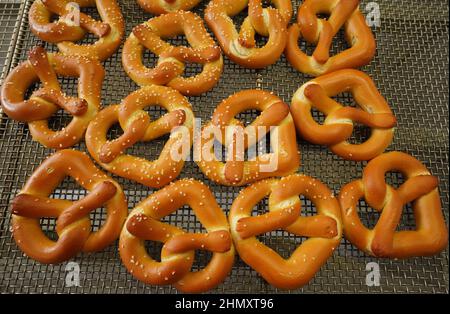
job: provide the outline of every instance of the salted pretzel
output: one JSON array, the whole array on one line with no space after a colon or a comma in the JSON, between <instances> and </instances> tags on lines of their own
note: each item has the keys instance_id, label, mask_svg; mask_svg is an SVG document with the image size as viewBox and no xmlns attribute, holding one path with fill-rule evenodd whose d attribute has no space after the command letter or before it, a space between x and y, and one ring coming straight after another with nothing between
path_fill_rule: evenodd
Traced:
<instances>
[{"instance_id":1,"label":"salted pretzel","mask_svg":"<svg viewBox=\"0 0 450 314\"><path fill-rule=\"evenodd\" d=\"M86 154L75 150L60 150L47 158L34 172L21 191L13 200L11 204L12 217L11 228L16 243L26 255L42 263L58 263L68 260L80 252L95 252L103 249L118 238L128 212L126 199L120 185L97 168ZM75 201L51 198L49 196L67 175L74 178L76 182L90 192L85 197ZM107 214L106 220L98 231L92 232L89 213L101 206L105 206ZM39 220L45 217L51 217L56 218L56 231L59 238L55 241L46 236L41 229Z\"/></svg>"},{"instance_id":2,"label":"salted pretzel","mask_svg":"<svg viewBox=\"0 0 450 314\"><path fill-rule=\"evenodd\" d=\"M86 133L86 145L92 157L105 169L117 175L133 180L150 187L161 187L174 180L182 170L185 160L192 144L192 131L194 117L189 102L178 92L168 87L152 85L143 87L127 96L120 105L111 105L100 111L90 124ZM171 134L157 160L152 161L126 154L124 151L140 141L150 141L169 133ZM153 122L144 108L156 105L161 106L169 112ZM119 137L111 141L107 140L108 129L118 121L124 133ZM188 145L188 149L179 156L173 154L184 145Z\"/></svg>"},{"instance_id":3,"label":"salted pretzel","mask_svg":"<svg viewBox=\"0 0 450 314\"><path fill-rule=\"evenodd\" d=\"M289 62L298 70L309 75L316 76L346 68L355 68L363 66L369 63L374 57L376 48L375 39L362 14L359 10L359 0L305 0L300 7L298 12L297 21L298 22L289 27L285 54ZM346 40L351 47L333 56L330 56L330 48L333 38L344 25ZM299 38L303 38L307 42L311 44L316 44L316 48L311 56L309 56L299 48ZM317 14L329 14L329 18L325 19L319 18Z\"/></svg>"},{"instance_id":4,"label":"salted pretzel","mask_svg":"<svg viewBox=\"0 0 450 314\"><path fill-rule=\"evenodd\" d=\"M29 14L29 23L31 31L41 39L47 42L56 43L59 49L63 54L74 55L79 55L103 61L112 55L118 48L124 35L124 20L117 2L114 0L35 0L30 9ZM91 16L79 11L79 8L96 7L101 17L101 21L94 20ZM77 44L76 42L80 40L85 36L86 32L90 33L97 37L97 41L91 44ZM58 20L52 22L52 16L59 16ZM75 15L79 15L79 21L75 19ZM75 3L79 7L74 7Z\"/></svg>"},{"instance_id":5,"label":"salted pretzel","mask_svg":"<svg viewBox=\"0 0 450 314\"><path fill-rule=\"evenodd\" d=\"M146 22L135 27L124 45L122 56L123 67L131 79L141 86L153 84L170 86L185 95L198 95L213 88L219 80L223 67L223 60L220 49L206 30L200 17L191 12L178 11L162 15L151 19ZM160 58L154 68L149 68L144 65L142 59L144 49L148 49ZM186 63L197 63L203 66L202 73L189 77L182 76L185 69ZM184 34L191 47L181 46L173 46L163 39Z\"/></svg>"},{"instance_id":6,"label":"salted pretzel","mask_svg":"<svg viewBox=\"0 0 450 314\"><path fill-rule=\"evenodd\" d=\"M181 10L186 11L190 10L202 1L200 0L137 0L138 4L146 11L153 14L158 15L172 12Z\"/></svg>"},{"instance_id":7,"label":"salted pretzel","mask_svg":"<svg viewBox=\"0 0 450 314\"><path fill-rule=\"evenodd\" d=\"M286 289L295 289L308 283L331 255L340 242L342 234L342 230L339 205L337 200L327 186L315 179L304 175L295 174L281 179L268 179L257 182L241 191L233 203L229 215L229 222L234 243L241 259L260 274L264 279L277 288ZM307 237L288 259L283 259L280 255L257 239L258 236L278 229L282 229L298 236ZM303 195L311 200L317 210L317 214L313 216L301 216L301 201L298 195ZM252 216L252 210L264 197L269 197L268 212L257 216Z\"/></svg>"},{"instance_id":8,"label":"salted pretzel","mask_svg":"<svg viewBox=\"0 0 450 314\"><path fill-rule=\"evenodd\" d=\"M211 0L205 11L205 20L217 38L225 54L232 60L242 66L249 68L263 68L277 62L285 47L287 38L287 27L292 15L292 8L291 1L287 0L271 0L276 8L263 8L262 4L262 0ZM244 10L248 5L248 15L243 22L240 31L238 32L231 18ZM255 33L269 38L267 42L263 47L257 47L255 39Z\"/></svg>"},{"instance_id":9,"label":"salted pretzel","mask_svg":"<svg viewBox=\"0 0 450 314\"><path fill-rule=\"evenodd\" d=\"M291 112L300 135L311 143L329 146L334 153L348 160L369 160L382 153L392 142L396 119L386 101L378 91L370 77L358 70L346 69L327 74L316 78L308 82L298 89L292 98ZM360 144L352 144L347 141L351 136L355 122L363 124L371 128L371 136L364 142ZM360 108L345 107L331 98L343 92L351 92L355 100ZM317 123L312 116L313 107L327 116L322 125Z\"/></svg>"},{"instance_id":10,"label":"salted pretzel","mask_svg":"<svg viewBox=\"0 0 450 314\"><path fill-rule=\"evenodd\" d=\"M121 233L119 244L119 250L122 261L130 273L139 280L145 283L155 285L162 285L173 284L178 290L191 293L197 293L206 291L215 287L223 281L230 271L234 262L234 249L226 217L218 205L211 191L201 182L191 179L182 179L171 184L156 192L140 203L130 214ZM189 205L199 221L206 229L206 233L189 233L177 227L160 221L184 205ZM212 252L212 257L209 263L202 269L195 272L190 271L194 262L194 256L195 250L206 250ZM144 241L153 241L162 242L161 261L159 262L150 257L146 251Z\"/></svg>"},{"instance_id":11,"label":"salted pretzel","mask_svg":"<svg viewBox=\"0 0 450 314\"><path fill-rule=\"evenodd\" d=\"M294 122L289 112L289 107L281 99L269 92L261 90L246 90L237 93L224 100L215 110L211 120L202 130L201 137L194 144L197 164L205 175L212 180L223 185L236 186L241 186L267 177L287 175L296 171L301 163L297 147ZM244 160L245 150L251 147L269 133L270 136L272 151ZM242 122L235 118L240 113L254 108L262 113L251 123L245 127ZM215 145L213 145L215 140L227 148L227 157L225 162L216 157L214 151Z\"/></svg>"},{"instance_id":12,"label":"salted pretzel","mask_svg":"<svg viewBox=\"0 0 450 314\"><path fill-rule=\"evenodd\" d=\"M389 152L376 157L368 163L364 170L362 179L353 181L342 188L339 197L342 213L345 237L353 244L368 254L378 257L403 258L418 256L426 256L436 254L445 249L448 242L448 232L442 212L438 187L438 179L430 174L429 170L419 161L406 153L398 152ZM370 229L363 225L358 215L358 201L363 197L368 205L376 210L381 214L375 228ZM414 216L417 226L416 230L396 231L405 205L413 201ZM399 171L405 176L405 182L396 190L385 182L385 174L390 171Z\"/></svg>"},{"instance_id":13,"label":"salted pretzel","mask_svg":"<svg viewBox=\"0 0 450 314\"><path fill-rule=\"evenodd\" d=\"M97 61L79 56L68 56L46 52L43 47L35 47L29 53L28 60L19 64L6 78L1 89L1 103L4 111L10 118L27 123L34 139L47 147L56 149L67 148L77 143L81 140L88 125L99 109L101 89L104 76L104 69ZM56 131L52 130L48 127L48 120L58 109L63 109L74 117L69 124L60 130ZM57 76L78 77L78 97L71 97L64 94L59 84ZM27 91L36 81L41 81L42 87L32 93L29 99L25 99Z\"/></svg>"}]
</instances>

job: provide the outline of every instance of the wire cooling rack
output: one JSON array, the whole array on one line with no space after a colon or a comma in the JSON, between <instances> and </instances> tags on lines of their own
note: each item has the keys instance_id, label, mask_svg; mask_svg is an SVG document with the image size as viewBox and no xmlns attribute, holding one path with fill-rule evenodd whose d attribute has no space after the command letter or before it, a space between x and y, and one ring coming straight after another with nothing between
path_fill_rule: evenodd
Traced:
<instances>
[{"instance_id":1,"label":"wire cooling rack","mask_svg":"<svg viewBox=\"0 0 450 314\"><path fill-rule=\"evenodd\" d=\"M448 63L448 5L446 1L430 0L404 0L400 1L378 0L381 14L381 25L373 28L377 44L377 56L363 70L370 75L391 106L398 120L394 141L388 150L404 151L423 161L433 174L439 177L441 198L447 222L449 205L448 174L449 125L448 120ZM15 243L9 230L10 224L9 202L19 191L32 172L52 151L33 141L25 124L14 121L0 114L0 293L178 293L173 287L145 285L134 279L121 264L116 245L94 254L79 254L72 261L80 265L80 286L68 287L65 282L67 263L56 265L44 265L24 256ZM397 260L377 259L365 255L344 239L334 255L309 284L300 289L282 292L299 293L448 293L449 286L448 263L448 249L436 256ZM226 97L242 89L259 88L272 91L288 103L296 89L310 79L292 68L283 56L275 65L261 70L244 69L225 58L224 72L218 85L211 91L199 97L190 97L196 117L208 120L216 106ZM1 79L21 61L26 59L27 52L35 45L44 44L48 50L55 51L55 46L42 43L29 30L27 15L32 1L0 0L0 61L2 66ZM321 146L314 146L299 139L302 163L300 171L321 180L337 193L344 184L360 177L365 163L345 161ZM231 275L211 293L258 293L281 292L267 284L260 276L237 257ZM102 102L104 106L116 103L138 87L126 75L121 66L121 50L103 63L107 74L103 85ZM187 161L181 176L200 179L210 186L223 210L227 212L240 189L216 185L202 175L195 163ZM283 231L276 231L259 238L286 258L303 239ZM133 0L119 2L126 21L126 35L130 33L132 27L150 18ZM151 193L151 189L122 178L112 176L122 185L128 199L130 209ZM192 232L202 231L202 227L187 207L168 217L167 221ZM66 179L54 193L54 197L76 200L86 194L72 180ZM133 146L129 153L151 159L157 156L164 142L164 138L153 142ZM379 286L366 286L366 265L370 262L378 263L381 275ZM373 226L379 216L362 201L360 207L362 217L367 226ZM406 206L399 229L414 229L414 222L411 206ZM50 121L51 127L58 128L66 124L69 119L61 110ZM51 237L55 238L54 219L41 219L42 228ZM100 225L105 217L103 208L91 214L94 229ZM61 79L62 85L67 94L74 94L76 90L73 79ZM210 254L201 252L196 255L195 268L200 268L208 262ZM363 140L368 134L367 129L357 127L352 140ZM346 47L341 32L333 44L335 52ZM307 216L315 212L309 200L303 200L303 211ZM398 173L391 173L387 180L395 186L403 180ZM148 252L157 259L160 245L148 243ZM340 95L339 101L352 106L350 95ZM196 74L199 68L187 67L186 75ZM177 37L171 41L176 44L186 43L183 37ZM242 119L252 119L253 112L242 113ZM150 115L161 115L161 109L150 109ZM204 2L194 11L203 16ZM146 54L149 65L155 62L154 56ZM267 204L261 203L255 210L262 212ZM74 148L86 151L85 143L81 143ZM362 1L360 10L364 11L368 1ZM119 132L117 128L111 131L112 138ZM293 1L295 13L300 1ZM243 20L241 15L236 18L237 23ZM95 17L95 10L87 10Z\"/></svg>"}]
</instances>

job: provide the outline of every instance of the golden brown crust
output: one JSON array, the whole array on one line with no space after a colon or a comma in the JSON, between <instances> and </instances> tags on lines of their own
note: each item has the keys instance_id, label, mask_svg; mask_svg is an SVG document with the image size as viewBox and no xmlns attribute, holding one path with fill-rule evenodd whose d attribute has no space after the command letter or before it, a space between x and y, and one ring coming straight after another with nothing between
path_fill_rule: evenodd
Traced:
<instances>
[{"instance_id":1,"label":"golden brown crust","mask_svg":"<svg viewBox=\"0 0 450 314\"><path fill-rule=\"evenodd\" d=\"M90 124L86 133L86 143L91 156L105 169L117 175L133 180L150 187L161 187L174 180L182 170L186 156L181 156L177 159L173 158L172 149L184 140L188 140L189 148L192 144L192 134L194 118L191 106L187 99L175 90L168 87L152 85L143 87L127 96L120 105L112 105L99 112ZM126 154L125 150L140 141L150 141L170 132L170 136L157 160L152 161ZM151 121L148 113L144 111L145 107L159 105L169 112L155 121ZM108 141L106 136L109 129L115 122L119 122L124 134L112 141ZM178 126L184 126L184 130L171 130ZM185 130L190 134L183 134ZM182 154L189 154L188 150Z\"/></svg>"},{"instance_id":2,"label":"golden brown crust","mask_svg":"<svg viewBox=\"0 0 450 314\"><path fill-rule=\"evenodd\" d=\"M59 49L63 54L72 55L78 55L95 59L102 61L110 57L118 48L123 38L125 26L122 14L116 0L35 0L30 9L29 14L29 22L31 31L42 40L53 43L57 43ZM77 3L81 8L86 7L96 7L101 17L102 21L97 21L80 11L80 25L75 25L65 19L70 13L67 6L73 3ZM76 44L75 42L83 38L87 31L98 37L98 40L92 44ZM55 14L61 17L58 21L51 22L51 17Z\"/></svg>"},{"instance_id":3,"label":"golden brown crust","mask_svg":"<svg viewBox=\"0 0 450 314\"><path fill-rule=\"evenodd\" d=\"M12 216L12 230L15 241L22 251L30 257L43 263L59 263L71 258L81 251L90 252L102 250L117 239L127 215L127 203L123 192L119 184L95 167L93 163L86 154L73 150L60 150L47 158L34 172L21 191L13 200L11 204ZM66 176L70 176L75 179L77 183L90 192L87 196L77 201L48 198L54 190ZM103 205L106 207L107 218L98 231L92 232L88 213ZM56 217L56 231L58 235L58 241L50 240L42 231L38 220L44 217Z\"/></svg>"},{"instance_id":4,"label":"golden brown crust","mask_svg":"<svg viewBox=\"0 0 450 314\"><path fill-rule=\"evenodd\" d=\"M217 84L223 69L223 61L220 49L208 33L200 17L191 12L180 11L165 14L151 19L146 22L135 27L125 43L122 54L122 63L125 70L132 80L141 86L154 84L159 85L166 85L175 89L186 95L199 95L211 89ZM158 64L151 69L143 65L142 58L144 48L159 56ZM188 77L182 77L186 62L203 64L202 72L194 76ZM174 46L163 40L184 33L191 47L184 47Z\"/></svg>"},{"instance_id":5,"label":"golden brown crust","mask_svg":"<svg viewBox=\"0 0 450 314\"><path fill-rule=\"evenodd\" d=\"M309 75L316 76L328 73L345 68L356 68L367 64L371 61L375 54L376 47L375 40L372 33L358 7L359 0L305 0L300 7L297 18L297 22L290 27L288 31L288 37L285 52L288 61L298 70ZM333 56L329 55L330 46L333 38L343 25L345 28L345 35L348 42L351 47ZM309 56L300 49L298 43L301 36L309 43L317 44L316 48L312 56ZM327 20L317 18L318 13L326 13L331 14Z\"/></svg>"},{"instance_id":6,"label":"golden brown crust","mask_svg":"<svg viewBox=\"0 0 450 314\"><path fill-rule=\"evenodd\" d=\"M234 250L226 217L218 205L211 191L201 182L191 179L183 179L173 183L156 192L140 203L130 214L120 236L119 247L120 256L125 266L135 278L148 284L158 285L173 284L178 290L191 293L198 293L207 291L215 287L222 282L231 270L234 260ZM184 205L189 205L200 222L206 229L207 233L186 233L181 229L160 221L164 217L174 212ZM190 271L194 261L194 253L195 249L208 250L213 253L210 262L201 270L194 272ZM145 250L144 240L164 243L161 253L161 262L154 261Z\"/></svg>"},{"instance_id":7,"label":"golden brown crust","mask_svg":"<svg viewBox=\"0 0 450 314\"><path fill-rule=\"evenodd\" d=\"M379 257L404 258L437 254L447 246L448 240L448 232L442 212L438 188L438 181L420 161L407 154L399 152L389 152L381 155L370 161L364 170L362 180L353 181L342 188L339 197L341 207L345 236L356 246L368 254ZM361 197L365 199L368 205L380 212L380 217L374 229L369 229L362 224L358 214L358 202ZM403 206L412 201L417 228L413 231L396 231L402 214ZM400 171L405 177L405 182L396 190L385 182L385 173L396 170Z\"/></svg>"},{"instance_id":8,"label":"golden brown crust","mask_svg":"<svg viewBox=\"0 0 450 314\"><path fill-rule=\"evenodd\" d=\"M81 140L89 123L99 110L101 89L104 76L104 69L97 61L78 56L67 56L59 54L48 53L41 47L34 47L29 54L29 60L21 63L9 73L1 88L1 102L3 110L10 118L28 123L30 131L34 139L47 147L58 149L66 148L72 146ZM73 115L72 121L62 129L55 132L48 127L48 120L60 107ZM72 77L78 77L78 98L66 96L59 85L57 75ZM29 99L25 100L25 95L30 86L38 80L42 82L43 87L33 93Z\"/></svg>"},{"instance_id":9,"label":"golden brown crust","mask_svg":"<svg viewBox=\"0 0 450 314\"><path fill-rule=\"evenodd\" d=\"M339 205L332 193L324 184L317 180L307 176L297 174L279 179L268 179L257 182L242 190L232 205L229 216L229 221L232 235L237 251L244 262L254 269L266 280L275 287L283 289L294 289L307 284L332 254L335 248L339 245L342 235L342 230ZM283 229L300 236L310 237L298 247L288 259L284 259L274 251L259 241L256 236L279 229ZM300 215L301 211L301 203L299 195L304 195L313 202L317 210L318 215L305 217ZM265 197L269 198L268 213L252 217L252 209Z\"/></svg>"},{"instance_id":10,"label":"golden brown crust","mask_svg":"<svg viewBox=\"0 0 450 314\"><path fill-rule=\"evenodd\" d=\"M285 47L287 38L287 26L292 14L292 9L291 2L287 0L272 0L276 8L262 8L262 0L211 0L205 11L205 20L216 36L225 54L232 60L242 66L250 68L263 68L277 62ZM236 29L231 17L244 10L248 5L248 16L244 21L239 32ZM267 43L261 47L256 47L255 36L255 32L268 38Z\"/></svg>"},{"instance_id":11,"label":"golden brown crust","mask_svg":"<svg viewBox=\"0 0 450 314\"><path fill-rule=\"evenodd\" d=\"M297 129L302 137L312 143L329 146L334 153L345 159L358 161L371 159L382 153L392 142L396 119L386 101L379 92L370 77L358 70L346 69L323 75L308 82L298 89L292 98L291 110ZM360 144L351 144L347 141L352 134L354 122L360 123L370 127L372 131L370 137L364 142ZM351 92L360 108L345 107L331 98L343 92ZM320 124L315 121L312 115L313 108L322 112L326 117L324 123Z\"/></svg>"},{"instance_id":12,"label":"golden brown crust","mask_svg":"<svg viewBox=\"0 0 450 314\"><path fill-rule=\"evenodd\" d=\"M137 0L138 4L146 11L153 14L157 15L183 10L181 11L186 11L190 10L196 6L202 0Z\"/></svg>"},{"instance_id":13,"label":"golden brown crust","mask_svg":"<svg viewBox=\"0 0 450 314\"><path fill-rule=\"evenodd\" d=\"M295 128L288 106L281 99L269 92L260 90L246 90L237 93L224 100L215 110L211 121L203 127L201 137L196 141L194 149L200 154L197 163L203 173L210 179L223 185L240 186L265 178L275 176L281 176L293 173L297 170L300 164L300 159L296 141ZM243 152L233 147L234 156L228 156L226 162L219 161L213 152L204 150L215 148L209 144L213 137L223 145L230 145L225 139L229 126L237 126L234 136L238 136L239 130L243 131L244 143L244 149L249 148L269 132L273 152L258 155L255 159L244 161ZM251 108L262 112L251 124L244 128L242 123L234 117L240 113ZM254 130L258 127L265 127L265 134L255 134ZM268 165L272 161L276 162L272 170L264 170L264 165ZM212 132L211 127L220 129L223 138ZM234 137L231 145L237 145Z\"/></svg>"}]
</instances>

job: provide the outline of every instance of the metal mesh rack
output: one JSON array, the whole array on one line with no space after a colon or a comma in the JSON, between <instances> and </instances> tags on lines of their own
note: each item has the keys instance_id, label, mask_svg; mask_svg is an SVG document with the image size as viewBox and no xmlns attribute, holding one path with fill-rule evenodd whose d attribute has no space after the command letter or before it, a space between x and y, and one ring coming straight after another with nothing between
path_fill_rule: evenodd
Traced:
<instances>
[{"instance_id":1,"label":"metal mesh rack","mask_svg":"<svg viewBox=\"0 0 450 314\"><path fill-rule=\"evenodd\" d=\"M434 0L402 0L398 1L378 0L381 11L381 26L373 28L377 43L377 56L364 70L369 74L390 104L398 120L394 143L388 149L407 152L424 162L433 174L439 177L441 198L447 222L449 202L448 161L449 137L448 108L448 52L448 5L446 1ZM0 293L176 293L175 288L145 285L134 279L121 264L116 245L95 254L80 254L72 260L80 264L80 287L65 287L65 263L58 265L44 265L25 257L15 244L10 232L10 214L8 205L32 172L52 151L33 141L25 124L16 122L0 114ZM449 286L448 263L448 249L438 256L397 260L378 259L367 256L344 239L334 255L307 286L290 293L392 293L448 293ZM224 72L217 87L202 96L189 98L196 116L206 121L216 106L226 97L242 89L260 88L274 92L288 103L296 89L310 78L293 69L283 57L274 65L262 70L243 69L225 58ZM28 30L27 13L32 1L0 0L0 62L3 66L2 77L22 60L31 47L42 43ZM336 192L346 183L359 177L366 163L346 162L323 147L300 141L302 164L300 171L320 179ZM256 293L281 292L268 284L254 271L237 258L230 276L211 293ZM107 73L103 86L102 103L106 105L117 103L137 87L126 75L121 66L121 50L103 63ZM181 176L200 179L210 186L222 208L228 212L232 202L240 189L218 186L204 177L194 162L187 162ZM276 231L259 238L286 258L302 240L284 231ZM126 21L126 34L130 33L132 27L150 18L133 0L119 1ZM123 187L128 199L130 209L151 193L151 189L127 180L113 176ZM187 208L183 208L173 215L166 220L195 233L203 228ZM72 199L82 197L85 192L69 179L64 181L54 193L54 197ZM134 145L131 154L153 158L157 155L163 143L164 139L149 143ZM379 287L368 287L365 282L367 262L376 262L380 265L381 277ZM378 215L361 201L361 214L367 226L374 225ZM414 229L412 210L409 205L404 212L400 229ZM65 124L69 119L60 110L49 123L56 128ZM101 209L91 214L94 228L98 228L105 216ZM54 236L54 220L42 219L42 226L50 236ZM211 256L206 253L197 253L195 267L202 267ZM62 84L67 93L75 93L74 80L62 78ZM359 127L354 134L354 140L365 138L367 130ZM402 181L399 173L391 173L388 179L394 185ZM314 210L310 202L305 199L303 212L310 215ZM149 244L148 249L152 256L158 256L159 245ZM334 44L336 50L345 46L341 34ZM351 105L351 97L343 94L338 100ZM186 70L190 76L198 70L194 67ZM178 44L184 43L184 38L177 38L172 41ZM74 148L85 151L86 146L82 143ZM254 210L263 211L266 204L262 203ZM202 15L204 4L194 11ZM361 8L362 12L369 1L362 1ZM157 108L150 112L156 115L161 114ZM243 118L251 118L252 113L245 113ZM148 53L149 63L156 59ZM54 45L45 45L50 50L55 50ZM295 9L301 1L293 1ZM117 130L112 130L111 135L117 134Z\"/></svg>"}]
</instances>

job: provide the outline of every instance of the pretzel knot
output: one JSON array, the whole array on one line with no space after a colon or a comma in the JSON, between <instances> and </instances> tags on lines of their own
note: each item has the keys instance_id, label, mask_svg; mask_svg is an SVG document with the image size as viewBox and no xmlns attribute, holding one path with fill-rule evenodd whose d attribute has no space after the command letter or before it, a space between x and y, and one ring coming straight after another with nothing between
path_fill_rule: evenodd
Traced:
<instances>
[{"instance_id":1,"label":"pretzel knot","mask_svg":"<svg viewBox=\"0 0 450 314\"><path fill-rule=\"evenodd\" d=\"M42 40L47 42L56 43L59 49L63 54L74 55L79 55L103 61L112 55L118 48L124 35L124 21L119 6L115 0L35 0L30 9L29 14L29 22L31 31ZM101 17L102 21L98 21L78 10L85 7L96 7ZM99 38L97 41L91 44L75 44L85 36L86 32L90 33ZM60 16L58 20L51 22L54 15Z\"/></svg>"},{"instance_id":2,"label":"pretzel knot","mask_svg":"<svg viewBox=\"0 0 450 314\"><path fill-rule=\"evenodd\" d=\"M192 144L192 133L194 117L189 102L180 94L171 88L153 85L143 87L127 96L120 105L112 105L99 112L90 124L86 133L86 145L92 157L105 169L117 175L133 180L150 187L161 187L174 180L182 170L185 160ZM139 141L151 141L169 133L171 134L157 160L151 161L125 154L125 150L131 147ZM169 112L153 122L144 108L159 105ZM111 141L106 140L108 131L117 121L124 132L121 136Z\"/></svg>"},{"instance_id":3,"label":"pretzel knot","mask_svg":"<svg viewBox=\"0 0 450 314\"><path fill-rule=\"evenodd\" d=\"M71 258L81 251L86 252L92 252L101 250L117 239L127 215L127 205L124 194L119 184L95 167L93 163L86 154L73 150L60 150L49 157L36 169L21 191L13 200L11 205L12 215L12 230L15 241L20 248L26 255L42 263L59 263ZM76 201L49 198L49 196L63 180L65 176L70 176L80 185L89 191L88 195ZM48 238L41 230L39 220L45 217L51 217L56 218L56 231L59 238L55 241ZM91 233L91 224L89 214L103 205L106 207L107 215L106 220L97 231Z\"/></svg>"},{"instance_id":4,"label":"pretzel knot","mask_svg":"<svg viewBox=\"0 0 450 314\"><path fill-rule=\"evenodd\" d=\"M296 171L300 164L300 159L296 141L295 128L288 106L281 99L269 92L260 90L246 90L237 93L224 100L215 110L211 121L202 129L201 138L195 142L195 154L199 155L197 162L202 172L210 179L223 185L236 186L241 186L267 177L287 175ZM267 152L259 152L245 160L245 150L256 146L260 140L265 139L266 135L270 135L270 145L273 151ZM257 118L245 127L243 123L235 118L240 112L252 109L262 112ZM215 154L215 141L226 147L227 153L226 162L221 161Z\"/></svg>"},{"instance_id":5,"label":"pretzel knot","mask_svg":"<svg viewBox=\"0 0 450 314\"><path fill-rule=\"evenodd\" d=\"M258 272L266 280L275 287L283 289L295 289L308 283L314 275L332 254L341 241L342 230L339 205L332 193L324 184L317 180L304 175L295 174L281 179L268 179L260 181L244 189L235 200L232 205L229 216L229 222L234 243L239 254L243 261ZM278 229L283 229L298 236L307 237L288 259L284 259L274 251L259 241L256 237ZM301 201L298 195L303 195L310 199L317 210L317 215L311 216L301 216ZM256 216L252 214L252 209L267 196L268 198L268 212Z\"/></svg>"},{"instance_id":6,"label":"pretzel knot","mask_svg":"<svg viewBox=\"0 0 450 314\"><path fill-rule=\"evenodd\" d=\"M292 25L288 31L288 36L285 53L288 60L297 70L310 75L316 76L346 68L355 68L360 67L369 63L375 55L376 45L373 35L358 7L360 1L356 0L305 0L298 10L297 23ZM347 42L351 47L333 56L330 56L330 48L333 38L343 25L345 28L345 34ZM309 43L317 45L311 57L309 56L299 48L299 38L302 37ZM317 14L330 14L328 19L318 18Z\"/></svg>"},{"instance_id":7,"label":"pretzel knot","mask_svg":"<svg viewBox=\"0 0 450 314\"><path fill-rule=\"evenodd\" d=\"M445 249L448 242L448 232L442 212L438 188L438 181L420 161L407 154L399 152L389 152L381 155L370 161L364 170L362 180L356 180L344 186L341 191L339 196L346 238L356 246L368 254L379 257L400 258L436 254ZM365 199L368 205L381 213L379 219L374 229L369 229L362 224L358 215L358 202L361 197ZM403 206L413 201L414 214L417 226L416 230L396 231L402 214ZM405 182L396 190L385 182L385 173L394 170L400 171L405 177Z\"/></svg>"},{"instance_id":8,"label":"pretzel knot","mask_svg":"<svg viewBox=\"0 0 450 314\"><path fill-rule=\"evenodd\" d=\"M59 54L48 53L41 47L35 47L29 53L28 60L18 65L6 78L1 89L1 101L4 112L12 119L27 122L31 133L34 139L47 147L58 149L70 147L81 140L88 125L99 109L101 88L104 76L104 69L98 62L81 56L66 56ZM48 126L48 120L58 109L63 109L73 116L71 122L61 130L53 131ZM58 82L57 75L68 77L78 77L78 97L71 97L64 94ZM32 93L31 97L25 101L26 91L39 79L42 83L43 87Z\"/></svg>"},{"instance_id":9,"label":"pretzel knot","mask_svg":"<svg viewBox=\"0 0 450 314\"><path fill-rule=\"evenodd\" d=\"M184 292L197 293L206 291L215 287L222 282L231 270L234 260L234 250L226 217L218 205L211 191L201 182L191 179L184 179L175 182L156 192L139 204L130 214L121 233L119 244L119 250L121 258L126 268L139 280L148 284L159 285L172 284L178 289ZM200 222L206 229L207 233L187 233L177 227L160 221L184 205L189 205ZM202 269L195 272L189 272L194 262L195 250L206 250L213 253L210 262ZM153 260L146 252L144 241L155 241L164 243L162 249L160 262Z\"/></svg>"},{"instance_id":10,"label":"pretzel knot","mask_svg":"<svg viewBox=\"0 0 450 314\"><path fill-rule=\"evenodd\" d=\"M296 126L302 137L312 143L329 146L334 153L348 160L369 160L382 153L392 142L396 118L392 113L385 99L381 96L372 80L365 74L356 70L348 69L338 71L318 77L300 87L293 96L291 110ZM352 136L354 122L362 124L371 128L371 135L366 141L360 144L352 144L347 141ZM345 107L331 98L343 92L351 92L360 108ZM313 107L327 116L322 125L317 123L312 116Z\"/></svg>"},{"instance_id":11,"label":"pretzel knot","mask_svg":"<svg viewBox=\"0 0 450 314\"><path fill-rule=\"evenodd\" d=\"M126 41L123 49L122 58L123 67L132 80L141 86L154 84L170 86L185 95L198 95L211 89L216 85L222 72L223 62L220 49L206 30L200 17L191 12L178 11L166 14L153 18L146 22L135 27ZM157 65L152 69L143 65L142 58L144 47L159 57ZM185 67L185 63L197 63L203 66L202 73L189 77L182 77ZM162 39L184 34L191 47L181 46L173 46Z\"/></svg>"},{"instance_id":12,"label":"pretzel knot","mask_svg":"<svg viewBox=\"0 0 450 314\"><path fill-rule=\"evenodd\" d=\"M201 0L137 0L138 4L146 11L153 14L158 15L176 11L187 11L191 9L201 2Z\"/></svg>"},{"instance_id":13,"label":"pretzel knot","mask_svg":"<svg viewBox=\"0 0 450 314\"><path fill-rule=\"evenodd\" d=\"M276 8L263 8L262 4L262 0L211 0L205 11L205 20L216 36L224 52L230 59L244 67L253 68L263 68L276 62L279 58L285 48L287 37L287 27L292 15L292 10L291 1L285 0L271 0ZM231 18L244 10L248 5L248 15L243 22L240 31L238 32ZM261 47L256 47L255 34L257 33L262 36L268 37L267 43Z\"/></svg>"}]
</instances>

